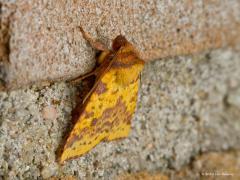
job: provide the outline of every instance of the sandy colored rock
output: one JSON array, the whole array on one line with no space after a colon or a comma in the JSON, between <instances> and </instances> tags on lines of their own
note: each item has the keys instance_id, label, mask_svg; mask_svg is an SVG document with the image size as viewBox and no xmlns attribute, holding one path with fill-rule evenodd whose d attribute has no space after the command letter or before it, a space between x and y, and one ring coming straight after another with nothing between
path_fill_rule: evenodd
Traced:
<instances>
[{"instance_id":1,"label":"sandy colored rock","mask_svg":"<svg viewBox=\"0 0 240 180\"><path fill-rule=\"evenodd\" d=\"M240 152L238 151L235 151L231 152L216 152L208 153L196 158L196 159L193 163L193 172L198 172L202 180L203 179L218 179L222 180L229 179L240 179L239 168L240 170Z\"/></svg>"},{"instance_id":2,"label":"sandy colored rock","mask_svg":"<svg viewBox=\"0 0 240 180\"><path fill-rule=\"evenodd\" d=\"M139 49L142 57L146 60L150 60L185 54L190 54L205 50L229 45L233 45L240 41L240 0L224 1L207 1L201 0L195 1L191 0L171 1L161 1L157 0L131 1L126 0L120 1L90 1L86 0L76 1L57 1L19 0L13 1L1 0L0 56L1 60L3 60L0 73L2 78L9 87L14 88L21 87L26 85L48 81L64 80L84 74L90 71L94 66L94 59L95 53L82 37L78 27L81 26L96 39L98 39L110 47L112 39L121 33Z\"/></svg>"},{"instance_id":3,"label":"sandy colored rock","mask_svg":"<svg viewBox=\"0 0 240 180\"><path fill-rule=\"evenodd\" d=\"M58 177L60 178L57 177L53 177L46 180L77 180L77 178L73 176L64 176L62 177Z\"/></svg>"},{"instance_id":4,"label":"sandy colored rock","mask_svg":"<svg viewBox=\"0 0 240 180\"><path fill-rule=\"evenodd\" d=\"M43 109L42 114L43 112L43 118L49 120L55 120L57 117L57 113L56 108L55 108L52 106L45 106Z\"/></svg>"},{"instance_id":5,"label":"sandy colored rock","mask_svg":"<svg viewBox=\"0 0 240 180\"><path fill-rule=\"evenodd\" d=\"M178 180L189 180L193 179L210 180L226 180L224 179L235 180L240 179L239 168L240 170L240 152L238 151L228 151L224 152L215 152L205 153L201 155L194 158L190 165L187 166L183 168L179 171L177 172L173 172L175 171L170 172L172 178Z\"/></svg>"},{"instance_id":6,"label":"sandy colored rock","mask_svg":"<svg viewBox=\"0 0 240 180\"><path fill-rule=\"evenodd\" d=\"M117 178L119 180L169 180L168 176L165 175L160 173L153 174L152 172L152 174L145 172L138 172L140 173L130 174L123 175Z\"/></svg>"},{"instance_id":7,"label":"sandy colored rock","mask_svg":"<svg viewBox=\"0 0 240 180\"><path fill-rule=\"evenodd\" d=\"M214 152L206 153L196 157L190 164L184 167L178 171L170 170L163 172L148 172L144 171L136 173L129 173L121 175L117 177L120 180L133 180L137 179L142 180L166 180L170 179L177 180L191 180L195 179L204 180L225 180L227 179L232 180L236 180L240 178L239 170L240 168L240 151L228 151L226 152Z\"/></svg>"}]
</instances>

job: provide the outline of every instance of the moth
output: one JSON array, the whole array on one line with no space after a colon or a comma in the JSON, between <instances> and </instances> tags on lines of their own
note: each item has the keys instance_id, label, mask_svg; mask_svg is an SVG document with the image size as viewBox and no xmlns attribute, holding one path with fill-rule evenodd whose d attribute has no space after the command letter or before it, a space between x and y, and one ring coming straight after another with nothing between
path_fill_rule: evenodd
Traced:
<instances>
[{"instance_id":1,"label":"moth","mask_svg":"<svg viewBox=\"0 0 240 180\"><path fill-rule=\"evenodd\" d=\"M100 65L95 70L84 76L73 80L73 82L91 76L95 76L95 81L93 86L89 93L85 97L81 106L77 106L79 114L72 130L67 138L59 158L60 163L63 163L64 161L78 157L88 152L98 144L103 141L110 141L122 138L127 137L131 128L131 120L135 111L137 101L140 78L140 74L144 66L144 61L140 59L138 53L130 42L128 42L124 36L120 35L115 38L112 43L112 50L107 49L103 44L92 39L90 35L89 35L80 28L85 39L95 48L101 52L97 58L97 62Z\"/></svg>"}]
</instances>

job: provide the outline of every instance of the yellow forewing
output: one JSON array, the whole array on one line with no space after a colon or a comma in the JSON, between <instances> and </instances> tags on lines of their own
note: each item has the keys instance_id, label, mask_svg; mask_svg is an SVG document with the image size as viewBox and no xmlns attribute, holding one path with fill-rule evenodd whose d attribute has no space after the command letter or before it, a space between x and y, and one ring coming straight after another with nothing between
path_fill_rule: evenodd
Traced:
<instances>
[{"instance_id":1,"label":"yellow forewing","mask_svg":"<svg viewBox=\"0 0 240 180\"><path fill-rule=\"evenodd\" d=\"M97 77L97 81L88 97L84 103L82 111L67 140L60 158L60 162L82 155L90 150L103 140L108 141L128 136L131 126L131 120L135 110L136 106L139 81L139 74L143 68L144 62L137 57L130 43L125 40L125 44L120 47L114 54L115 55L108 67Z\"/></svg>"}]
</instances>

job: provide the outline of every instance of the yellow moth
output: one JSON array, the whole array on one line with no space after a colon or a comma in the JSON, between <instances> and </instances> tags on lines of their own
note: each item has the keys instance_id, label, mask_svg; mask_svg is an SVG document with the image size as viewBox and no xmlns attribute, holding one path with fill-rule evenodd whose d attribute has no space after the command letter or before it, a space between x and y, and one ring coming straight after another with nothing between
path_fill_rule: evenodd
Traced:
<instances>
[{"instance_id":1,"label":"yellow moth","mask_svg":"<svg viewBox=\"0 0 240 180\"><path fill-rule=\"evenodd\" d=\"M59 158L60 164L67 160L83 155L93 148L102 141L109 141L121 138L127 137L131 128L131 120L135 111L138 93L138 88L140 80L140 73L144 66L144 61L140 59L132 44L127 41L124 36L120 35L113 40L112 46L112 50L109 50L100 43L95 41L86 33L81 29L82 32L85 39L88 40L93 47L101 51L101 53L97 60L100 66L92 72L80 78L81 79L91 76L95 76L95 82L92 88L83 101L82 105L77 107L79 113L74 126L67 138ZM75 79L74 81L78 81L80 79Z\"/></svg>"}]
</instances>

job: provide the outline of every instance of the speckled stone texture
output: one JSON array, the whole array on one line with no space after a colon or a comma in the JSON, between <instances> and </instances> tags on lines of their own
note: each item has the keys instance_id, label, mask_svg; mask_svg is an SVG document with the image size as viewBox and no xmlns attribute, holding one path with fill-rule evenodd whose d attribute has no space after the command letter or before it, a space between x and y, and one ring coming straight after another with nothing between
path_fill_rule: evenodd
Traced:
<instances>
[{"instance_id":1,"label":"speckled stone texture","mask_svg":"<svg viewBox=\"0 0 240 180\"><path fill-rule=\"evenodd\" d=\"M155 172L149 173L145 171L141 171L137 173L128 173L121 175L116 179L121 180L171 180L169 179L176 180L227 180L236 180L240 179L239 169L240 169L240 151L227 151L225 152L211 152L200 155L196 157L192 160L191 164L182 168L179 171L169 170L165 172Z\"/></svg>"},{"instance_id":2,"label":"speckled stone texture","mask_svg":"<svg viewBox=\"0 0 240 180\"><path fill-rule=\"evenodd\" d=\"M195 53L204 50L229 45L233 45L240 41L240 0L223 1L187 0L170 1L156 0L113 0L109 1L105 0L92 1L86 0L60 0L56 1L52 0L45 1L33 0L29 1L25 0L0 0L1 13L0 44L0 61L3 60L0 70L2 78L7 84L9 88L15 88L34 83L38 83L48 81L65 80L89 72L93 67L95 62L94 57L95 53L82 37L79 28L80 25L90 34L110 47L112 39L121 33L140 50L141 56L146 60L150 60L179 55Z\"/></svg>"},{"instance_id":3,"label":"speckled stone texture","mask_svg":"<svg viewBox=\"0 0 240 180\"><path fill-rule=\"evenodd\" d=\"M129 137L122 140L100 144L89 153L82 157L68 162L62 166L56 164L56 152L67 128L71 125L71 111L74 105L74 99L77 88L64 83L57 83L42 89L35 87L16 91L0 93L0 179L44 179L52 176L56 177L73 176L80 179L89 178L100 179L111 179L124 172L134 172L142 170L152 171L156 170L179 169L184 165L190 162L191 158L202 152L213 150L240 149L240 131L240 52L232 49L222 49L194 56L180 57L148 63L142 73L137 112L133 120L131 133Z\"/></svg>"}]
</instances>

